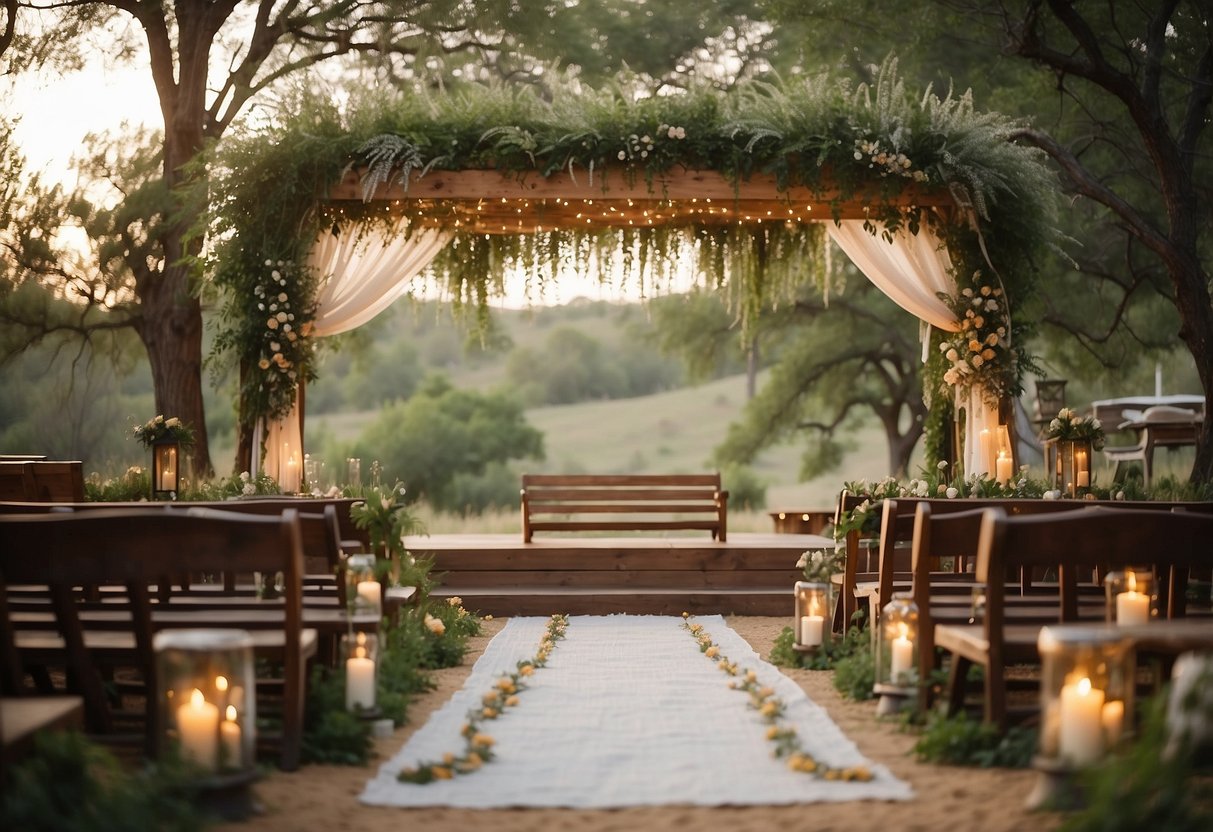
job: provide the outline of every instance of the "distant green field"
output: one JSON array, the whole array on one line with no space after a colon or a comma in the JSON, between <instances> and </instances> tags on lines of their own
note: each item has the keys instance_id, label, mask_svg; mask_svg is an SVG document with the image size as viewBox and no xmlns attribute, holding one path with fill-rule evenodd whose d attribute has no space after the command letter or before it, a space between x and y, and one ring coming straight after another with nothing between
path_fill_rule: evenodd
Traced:
<instances>
[{"instance_id":1,"label":"distant green field","mask_svg":"<svg viewBox=\"0 0 1213 832\"><path fill-rule=\"evenodd\" d=\"M689 472L714 470L710 460L714 447L724 439L729 424L739 417L745 402L745 377L737 376L646 397L531 409L526 414L528 421L545 434L546 461L525 466L536 472L632 473ZM769 508L831 506L843 480L880 478L887 473L887 454L882 432L875 425L859 429L851 438L857 449L847 455L839 471L805 483L799 483L800 449L786 445L766 450L751 467L766 484ZM307 421L308 432L330 432L339 440L352 440L375 418L373 411L310 417Z\"/></svg>"}]
</instances>

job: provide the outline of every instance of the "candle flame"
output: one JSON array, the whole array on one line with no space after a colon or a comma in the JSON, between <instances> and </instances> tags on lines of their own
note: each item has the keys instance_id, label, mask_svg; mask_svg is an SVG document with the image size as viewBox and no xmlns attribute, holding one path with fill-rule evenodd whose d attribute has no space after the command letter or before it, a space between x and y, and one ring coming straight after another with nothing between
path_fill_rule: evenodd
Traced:
<instances>
[{"instance_id":1,"label":"candle flame","mask_svg":"<svg viewBox=\"0 0 1213 832\"><path fill-rule=\"evenodd\" d=\"M226 692L230 686L225 676L220 675L215 678L215 688L220 692Z\"/></svg>"},{"instance_id":2,"label":"candle flame","mask_svg":"<svg viewBox=\"0 0 1213 832\"><path fill-rule=\"evenodd\" d=\"M237 711L234 705L228 705L225 712L225 717L227 721L231 722L235 722L237 718Z\"/></svg>"},{"instance_id":3,"label":"candle flame","mask_svg":"<svg viewBox=\"0 0 1213 832\"><path fill-rule=\"evenodd\" d=\"M366 634L362 632L359 632L356 637L357 645L365 645L366 641Z\"/></svg>"},{"instance_id":4,"label":"candle flame","mask_svg":"<svg viewBox=\"0 0 1213 832\"><path fill-rule=\"evenodd\" d=\"M1131 571L1128 571L1127 576L1127 584L1129 592L1136 592L1137 584L1135 572Z\"/></svg>"},{"instance_id":5,"label":"candle flame","mask_svg":"<svg viewBox=\"0 0 1213 832\"><path fill-rule=\"evenodd\" d=\"M366 658L367 652L365 648L361 646L355 647L355 658L360 658L358 659Z\"/></svg>"},{"instance_id":6,"label":"candle flame","mask_svg":"<svg viewBox=\"0 0 1213 832\"><path fill-rule=\"evenodd\" d=\"M205 702L204 696L200 689L195 688L191 694L191 707L196 708L200 708Z\"/></svg>"},{"instance_id":7,"label":"candle flame","mask_svg":"<svg viewBox=\"0 0 1213 832\"><path fill-rule=\"evenodd\" d=\"M1089 677L1083 677L1077 684L1077 693L1081 696L1085 696L1089 695L1092 689L1092 684Z\"/></svg>"},{"instance_id":8,"label":"candle flame","mask_svg":"<svg viewBox=\"0 0 1213 832\"><path fill-rule=\"evenodd\" d=\"M908 625L904 622L898 622L898 639L908 639L909 633Z\"/></svg>"}]
</instances>

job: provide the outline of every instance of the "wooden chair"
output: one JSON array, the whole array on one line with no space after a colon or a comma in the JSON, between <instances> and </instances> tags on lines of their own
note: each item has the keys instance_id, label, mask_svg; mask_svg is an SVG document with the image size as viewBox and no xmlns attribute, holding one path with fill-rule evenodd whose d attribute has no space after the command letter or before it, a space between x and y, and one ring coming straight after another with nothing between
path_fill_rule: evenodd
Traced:
<instances>
[{"instance_id":1,"label":"wooden chair","mask_svg":"<svg viewBox=\"0 0 1213 832\"><path fill-rule=\"evenodd\" d=\"M5 685L20 694L26 687L12 675L27 666L61 665L84 699L86 724L91 732L103 735L120 730L120 716L105 688L105 676L113 666L134 667L143 686L143 743L148 754L155 752L159 730L157 707L147 707L157 683L152 641L156 628L154 587L171 582L182 570L220 573L253 569L284 574L284 590L277 614L250 618L239 611L199 610L174 626L232 627L250 630L259 656L281 664L282 729L279 764L285 771L297 768L300 756L307 661L316 652L316 631L302 627L302 551L298 517L292 509L279 516L258 516L206 509L179 511L144 509L0 516L0 597L14 584L45 585L58 631L18 629L10 611L6 613L5 629L13 630L17 669L11 656L6 660ZM80 585L120 584L125 587L125 615L107 615L103 627L91 620L76 590Z\"/></svg>"},{"instance_id":2,"label":"wooden chair","mask_svg":"<svg viewBox=\"0 0 1213 832\"><path fill-rule=\"evenodd\" d=\"M1054 621L1075 622L1079 612L1078 575L1102 567L1132 565L1153 566L1160 579L1160 603L1166 618L1183 617L1188 569L1213 561L1208 541L1213 540L1213 516L1187 512L1176 513L1097 507L1057 514L1011 517L1001 508L985 508L978 543L976 579L985 585L984 621L978 625L936 625L933 636L937 645L952 655L949 677L949 712L963 706L967 670L974 663L984 668L984 719L1004 729L1007 722L1007 667L1013 664L1039 662L1036 645L1040 624L1019 624L1007 612L1007 589L1003 577L1011 570L1023 571L1039 567L1057 568L1058 590Z\"/></svg>"}]
</instances>

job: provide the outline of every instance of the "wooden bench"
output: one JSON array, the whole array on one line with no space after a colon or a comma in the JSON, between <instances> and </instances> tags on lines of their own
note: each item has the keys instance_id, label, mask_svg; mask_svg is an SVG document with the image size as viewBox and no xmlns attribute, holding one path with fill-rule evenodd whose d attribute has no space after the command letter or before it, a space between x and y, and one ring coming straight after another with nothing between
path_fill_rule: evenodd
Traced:
<instances>
[{"instance_id":1,"label":"wooden bench","mask_svg":"<svg viewBox=\"0 0 1213 832\"><path fill-rule=\"evenodd\" d=\"M1080 607L1077 589L1078 575L1094 569L1130 565L1153 566L1159 579L1160 609L1166 618L1183 617L1188 570L1213 560L1208 541L1213 540L1213 515L1184 512L1165 512L1099 507L1056 514L1011 517L1001 508L985 508L981 523L975 578L985 585L985 606L982 624L935 625L935 645L952 654L948 687L948 707L952 713L962 708L968 667L975 664L984 668L984 719L1004 729L1007 722L1007 668L1013 664L1038 664L1037 641L1041 625L1017 623L1007 612L1005 576L1009 570L1029 570L1043 566L1057 569L1059 589L1055 609L1057 622L1075 622Z\"/></svg>"},{"instance_id":2,"label":"wooden bench","mask_svg":"<svg viewBox=\"0 0 1213 832\"><path fill-rule=\"evenodd\" d=\"M523 475L521 494L523 540L530 544L536 531L636 531L707 530L715 541L726 542L728 492L723 490L719 473L684 475Z\"/></svg>"},{"instance_id":3,"label":"wooden bench","mask_svg":"<svg viewBox=\"0 0 1213 832\"><path fill-rule=\"evenodd\" d=\"M48 461L44 460L22 461L0 461L0 500L32 501L37 502L84 501L84 483L82 461Z\"/></svg>"},{"instance_id":4,"label":"wooden bench","mask_svg":"<svg viewBox=\"0 0 1213 832\"><path fill-rule=\"evenodd\" d=\"M250 630L258 655L282 666L273 686L283 714L279 766L289 771L299 766L307 662L316 652L317 632L303 627L302 554L298 516L291 509L278 516L258 516L204 509L168 512L160 508L0 516L0 597L6 598L10 584L45 585L58 631L18 628L6 600L4 630L9 641L0 677L5 693L26 692L23 669L59 665L83 696L88 730L101 735L120 733L121 724L104 682L113 667L129 667L149 686L155 678L152 638L161 625L155 621L155 588L173 581L181 571L218 573L246 569L283 574L283 592L272 613L255 620L239 611L197 610L176 626L231 627ZM125 610L112 601L118 614L104 627L91 626L77 589L78 585L125 585ZM143 712L139 714L146 753L154 755L158 741L158 708L147 707L149 691L142 689Z\"/></svg>"}]
</instances>

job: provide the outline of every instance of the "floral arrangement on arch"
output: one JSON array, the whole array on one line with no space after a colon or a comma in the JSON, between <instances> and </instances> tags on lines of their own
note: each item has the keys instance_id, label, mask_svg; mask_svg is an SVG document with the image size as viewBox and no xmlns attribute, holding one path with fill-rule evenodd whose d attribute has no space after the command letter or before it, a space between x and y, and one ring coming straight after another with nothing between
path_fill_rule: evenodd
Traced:
<instances>
[{"instance_id":1,"label":"floral arrangement on arch","mask_svg":"<svg viewBox=\"0 0 1213 832\"><path fill-rule=\"evenodd\" d=\"M314 311L302 307L297 299L311 296L306 280L295 264L282 260L273 261L268 259L263 262L268 273L254 286L251 301L257 311L249 316L259 330L255 342L257 346L255 379L259 391L255 396L264 400L265 406L261 412L270 417L282 417L292 409L298 384L305 376L305 368L314 350L311 334Z\"/></svg>"},{"instance_id":2,"label":"floral arrangement on arch","mask_svg":"<svg viewBox=\"0 0 1213 832\"><path fill-rule=\"evenodd\" d=\"M164 441L174 441L187 447L194 443L194 435L192 429L177 417L170 417L166 419L163 415L158 415L141 425L135 425L131 435L146 447L150 447L154 444Z\"/></svg>"},{"instance_id":3,"label":"floral arrangement on arch","mask_svg":"<svg viewBox=\"0 0 1213 832\"><path fill-rule=\"evenodd\" d=\"M951 366L944 374L944 382L956 388L978 387L987 402L993 405L1015 392L1018 355L1011 345L1009 312L1003 289L986 281L981 271L973 273L972 286L963 288L957 297L939 295L951 308L960 326L960 330L947 336L938 347Z\"/></svg>"},{"instance_id":4,"label":"floral arrangement on arch","mask_svg":"<svg viewBox=\"0 0 1213 832\"><path fill-rule=\"evenodd\" d=\"M1105 442L1105 433L1098 418L1081 416L1072 409L1063 407L1047 426L1045 430L1045 438L1049 440L1085 440L1091 442L1093 451L1103 449Z\"/></svg>"}]
</instances>

